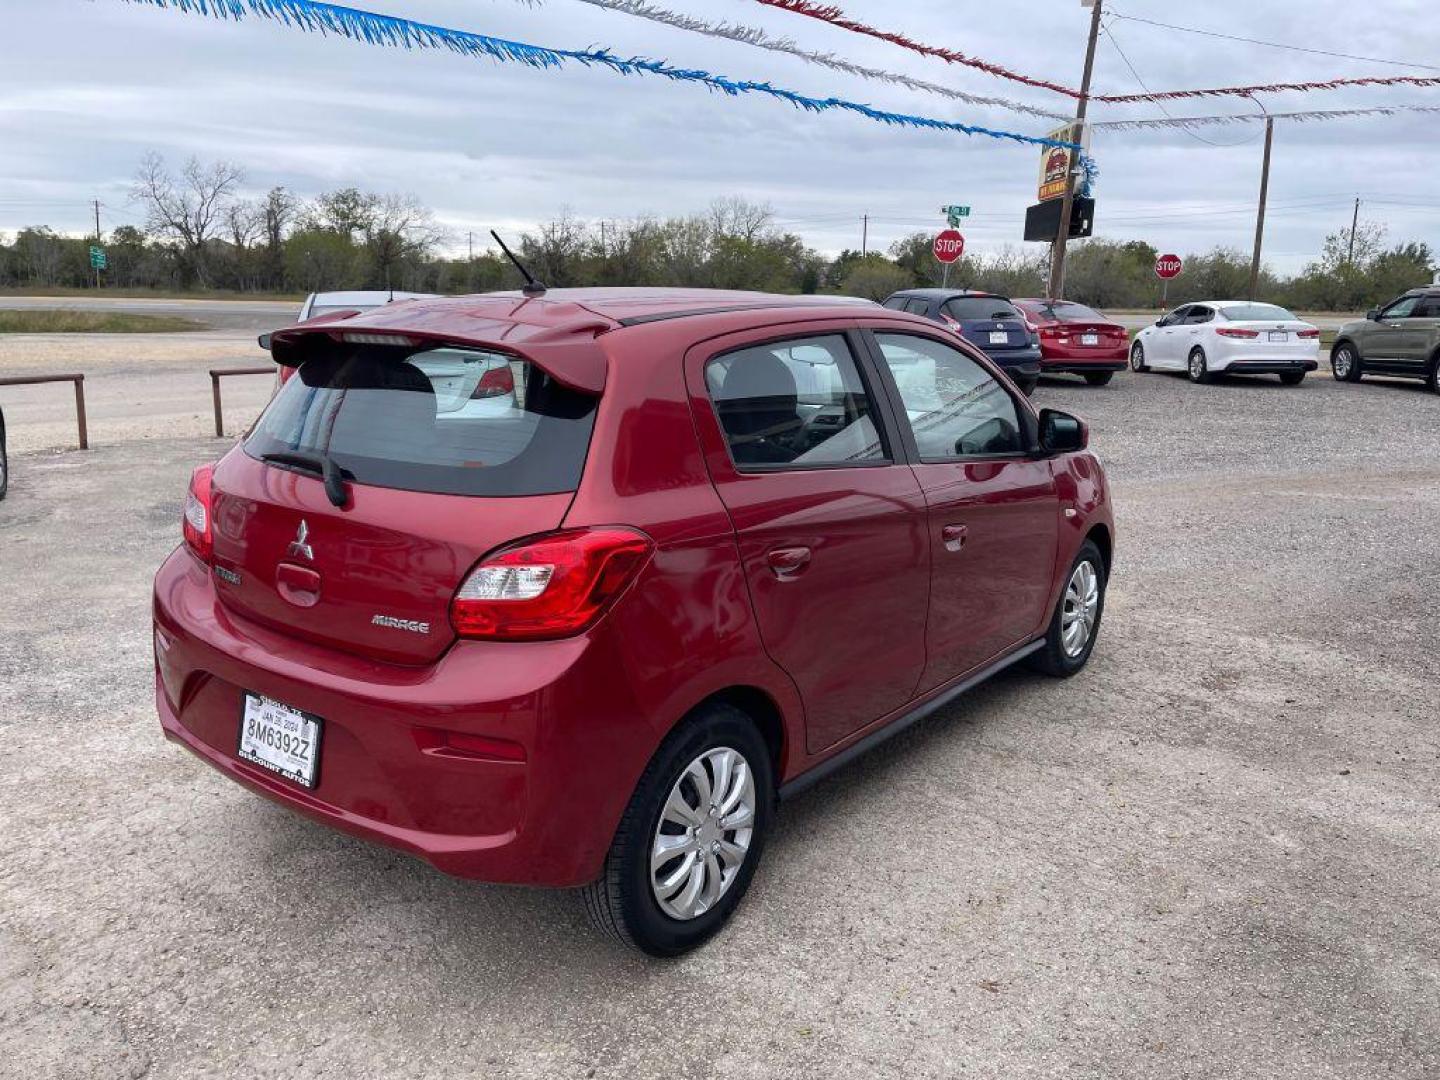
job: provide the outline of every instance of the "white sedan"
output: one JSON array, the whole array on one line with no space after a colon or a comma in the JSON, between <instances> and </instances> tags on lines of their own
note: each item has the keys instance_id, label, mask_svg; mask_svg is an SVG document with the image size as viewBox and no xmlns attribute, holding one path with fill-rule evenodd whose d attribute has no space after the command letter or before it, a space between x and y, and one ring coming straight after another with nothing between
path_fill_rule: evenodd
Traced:
<instances>
[{"instance_id":1,"label":"white sedan","mask_svg":"<svg viewBox=\"0 0 1440 1080\"><path fill-rule=\"evenodd\" d=\"M1319 330L1277 305L1239 301L1208 301L1182 305L1136 335L1130 350L1130 366L1135 371L1163 370L1186 371L1193 382L1206 383L1216 374L1276 374L1285 385L1296 385L1319 366Z\"/></svg>"}]
</instances>

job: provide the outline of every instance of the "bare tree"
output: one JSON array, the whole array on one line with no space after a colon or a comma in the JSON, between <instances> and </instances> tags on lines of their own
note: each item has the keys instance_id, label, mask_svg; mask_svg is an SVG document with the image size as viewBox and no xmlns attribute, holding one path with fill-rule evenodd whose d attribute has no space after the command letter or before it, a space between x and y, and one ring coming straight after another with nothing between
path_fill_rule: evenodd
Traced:
<instances>
[{"instance_id":1,"label":"bare tree","mask_svg":"<svg viewBox=\"0 0 1440 1080\"><path fill-rule=\"evenodd\" d=\"M207 286L206 246L224 224L226 212L234 201L236 190L243 181L243 170L222 160L206 166L192 156L178 177L169 172L161 155L150 151L141 162L132 195L146 207L149 230L156 235L178 242L200 285Z\"/></svg>"},{"instance_id":2,"label":"bare tree","mask_svg":"<svg viewBox=\"0 0 1440 1080\"><path fill-rule=\"evenodd\" d=\"M388 287L393 284L395 271L408 261L423 257L441 240L443 232L435 223L432 211L422 205L415 195L377 195L371 205L371 218L366 231L366 243L371 253L378 281Z\"/></svg>"}]
</instances>

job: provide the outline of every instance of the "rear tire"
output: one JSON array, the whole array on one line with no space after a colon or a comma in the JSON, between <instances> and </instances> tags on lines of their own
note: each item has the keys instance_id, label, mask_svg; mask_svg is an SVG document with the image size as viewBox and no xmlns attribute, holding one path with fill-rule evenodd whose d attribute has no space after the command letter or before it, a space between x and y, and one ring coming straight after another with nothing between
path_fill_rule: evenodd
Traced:
<instances>
[{"instance_id":1,"label":"rear tire","mask_svg":"<svg viewBox=\"0 0 1440 1080\"><path fill-rule=\"evenodd\" d=\"M1142 343L1137 340L1133 343L1130 353L1130 365L1132 370L1139 373L1144 373L1150 370L1149 366L1145 362L1144 349Z\"/></svg>"},{"instance_id":2,"label":"rear tire","mask_svg":"<svg viewBox=\"0 0 1440 1080\"><path fill-rule=\"evenodd\" d=\"M1107 385L1112 381L1114 373L1107 371L1106 372L1086 373L1083 376L1087 384L1094 386L1103 386Z\"/></svg>"},{"instance_id":3,"label":"rear tire","mask_svg":"<svg viewBox=\"0 0 1440 1080\"><path fill-rule=\"evenodd\" d=\"M626 945L656 957L675 957L701 946L723 927L743 898L759 862L774 809L775 790L769 750L754 722L744 712L724 703L712 703L696 711L667 736L645 770L622 817L599 879L582 889L588 915L597 929ZM723 789L714 795L718 801L745 779L736 767L724 778L711 755L730 750L749 771L749 796L742 793L734 811L718 815L709 801L714 785ZM678 918L672 908L687 908L687 895L697 874L703 884L688 904L700 908ZM673 911L662 910L663 882L681 880L687 883L667 896ZM733 865L733 878L718 886L718 896L705 905L702 898ZM679 797L683 816L694 812L700 824L690 828L672 812ZM674 846L676 854L652 869L652 852ZM727 865L719 845L730 851L744 850L737 862ZM749 818L735 817L749 798ZM749 823L730 830L722 826L741 819ZM705 790L694 782L696 765Z\"/></svg>"},{"instance_id":4,"label":"rear tire","mask_svg":"<svg viewBox=\"0 0 1440 1080\"><path fill-rule=\"evenodd\" d=\"M1033 397L1038 385L1038 378L1029 380L1019 381L1018 385L1023 394L1027 397Z\"/></svg>"},{"instance_id":5,"label":"rear tire","mask_svg":"<svg viewBox=\"0 0 1440 1080\"><path fill-rule=\"evenodd\" d=\"M1073 561L1051 619L1042 648L1029 658L1030 667L1055 677L1068 678L1082 669L1088 661L1097 640L1104 608L1107 578L1103 557L1093 541L1086 539ZM1077 622L1084 627L1083 639L1077 639L1074 632ZM1088 574L1081 567L1088 567Z\"/></svg>"},{"instance_id":6,"label":"rear tire","mask_svg":"<svg viewBox=\"0 0 1440 1080\"><path fill-rule=\"evenodd\" d=\"M1288 372L1279 374L1280 381L1287 386L1296 386L1301 384L1305 377L1305 372Z\"/></svg>"},{"instance_id":7,"label":"rear tire","mask_svg":"<svg viewBox=\"0 0 1440 1080\"><path fill-rule=\"evenodd\" d=\"M1331 355L1332 376L1338 381L1353 382L1359 381L1362 375L1362 366L1358 352L1352 344L1345 342L1336 345L1332 350Z\"/></svg>"},{"instance_id":8,"label":"rear tire","mask_svg":"<svg viewBox=\"0 0 1440 1080\"><path fill-rule=\"evenodd\" d=\"M6 438L3 418L0 418L0 500L3 500L8 489L8 456L6 446Z\"/></svg>"},{"instance_id":9,"label":"rear tire","mask_svg":"<svg viewBox=\"0 0 1440 1080\"><path fill-rule=\"evenodd\" d=\"M1187 364L1187 372L1191 382L1198 384L1209 384L1212 380L1212 376L1209 370L1205 355L1201 348L1197 347L1190 352Z\"/></svg>"},{"instance_id":10,"label":"rear tire","mask_svg":"<svg viewBox=\"0 0 1440 1080\"><path fill-rule=\"evenodd\" d=\"M1440 353L1437 353L1432 359L1426 384L1432 392L1440 393ZM0 497L3 497L3 486L0 486Z\"/></svg>"}]
</instances>

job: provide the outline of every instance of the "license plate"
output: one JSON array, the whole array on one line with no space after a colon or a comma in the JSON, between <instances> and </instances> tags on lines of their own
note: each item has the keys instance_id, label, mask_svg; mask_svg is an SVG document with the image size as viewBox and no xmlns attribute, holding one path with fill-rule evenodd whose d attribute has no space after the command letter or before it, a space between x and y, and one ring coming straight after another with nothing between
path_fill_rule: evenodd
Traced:
<instances>
[{"instance_id":1,"label":"license plate","mask_svg":"<svg viewBox=\"0 0 1440 1080\"><path fill-rule=\"evenodd\" d=\"M322 722L320 717L306 713L269 698L246 691L240 727L238 755L243 759L309 788L315 787L318 768Z\"/></svg>"},{"instance_id":2,"label":"license plate","mask_svg":"<svg viewBox=\"0 0 1440 1080\"><path fill-rule=\"evenodd\" d=\"M1080 344L1083 346L1094 346L1099 344L1099 338L1097 334L1082 334L1080 337Z\"/></svg>"},{"instance_id":3,"label":"license plate","mask_svg":"<svg viewBox=\"0 0 1440 1080\"><path fill-rule=\"evenodd\" d=\"M989 335L989 340L991 345L1000 344L1008 344L1009 334L1005 331L992 331Z\"/></svg>"},{"instance_id":4,"label":"license plate","mask_svg":"<svg viewBox=\"0 0 1440 1080\"><path fill-rule=\"evenodd\" d=\"M1287 332L1279 331L1270 331L1268 337L1270 342L1287 342L1289 336Z\"/></svg>"}]
</instances>

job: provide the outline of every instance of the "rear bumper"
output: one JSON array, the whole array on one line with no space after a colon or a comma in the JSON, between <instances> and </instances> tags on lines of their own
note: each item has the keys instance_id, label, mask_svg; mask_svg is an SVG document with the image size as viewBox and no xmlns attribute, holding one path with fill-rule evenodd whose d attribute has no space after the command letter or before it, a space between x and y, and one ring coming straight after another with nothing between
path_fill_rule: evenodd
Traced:
<instances>
[{"instance_id":1,"label":"rear bumper","mask_svg":"<svg viewBox=\"0 0 1440 1080\"><path fill-rule=\"evenodd\" d=\"M181 549L163 565L155 580L156 708L164 734L225 775L257 793L341 831L411 853L449 874L495 882L556 886L580 885L597 877L625 804L657 740L617 672L610 642L586 636L561 641L502 645L462 641L426 668L387 665L285 636L240 619L219 603L206 569ZM318 785L312 790L237 758L238 733L245 691L262 694L323 718ZM503 741L522 750L519 762L445 746L446 732Z\"/></svg>"},{"instance_id":2,"label":"rear bumper","mask_svg":"<svg viewBox=\"0 0 1440 1080\"><path fill-rule=\"evenodd\" d=\"M1037 378L1041 371L1041 352L1039 346L1030 348L991 352L986 349L986 355L998 366L1014 379L1025 380Z\"/></svg>"},{"instance_id":3,"label":"rear bumper","mask_svg":"<svg viewBox=\"0 0 1440 1080\"><path fill-rule=\"evenodd\" d=\"M1215 366L1211 370L1233 374L1289 374L1299 372L1311 372L1318 369L1318 361L1313 358L1278 358L1233 359L1222 366Z\"/></svg>"},{"instance_id":4,"label":"rear bumper","mask_svg":"<svg viewBox=\"0 0 1440 1080\"><path fill-rule=\"evenodd\" d=\"M1044 374L1060 373L1079 374L1124 371L1128 366L1128 359L1124 354L1117 358L1111 358L1094 360L1069 358L1063 359L1045 357L1042 361L1041 369Z\"/></svg>"}]
</instances>

